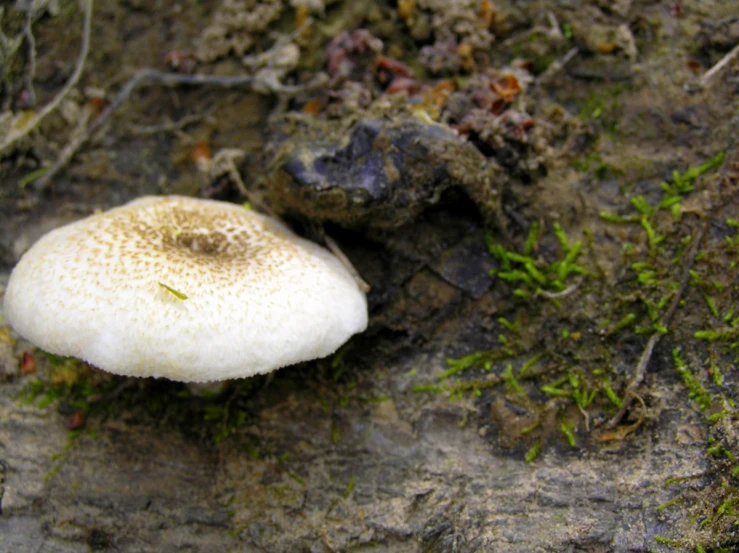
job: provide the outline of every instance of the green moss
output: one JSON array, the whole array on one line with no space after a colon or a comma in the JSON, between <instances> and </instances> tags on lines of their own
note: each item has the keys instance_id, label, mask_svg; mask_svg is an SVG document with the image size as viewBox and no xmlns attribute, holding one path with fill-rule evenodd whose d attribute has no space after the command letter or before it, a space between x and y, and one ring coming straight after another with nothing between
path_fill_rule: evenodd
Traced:
<instances>
[{"instance_id":1,"label":"green moss","mask_svg":"<svg viewBox=\"0 0 739 553\"><path fill-rule=\"evenodd\" d=\"M524 456L524 460L526 463L530 463L534 461L538 456L540 452L541 448L540 441L537 440L529 449Z\"/></svg>"},{"instance_id":2,"label":"green moss","mask_svg":"<svg viewBox=\"0 0 739 553\"><path fill-rule=\"evenodd\" d=\"M577 117L586 122L600 121L607 134L614 135L617 133L617 122L620 109L620 103L619 98L626 88L621 84L618 84L594 89L581 104Z\"/></svg>"},{"instance_id":3,"label":"green moss","mask_svg":"<svg viewBox=\"0 0 739 553\"><path fill-rule=\"evenodd\" d=\"M443 392L442 386L427 384L420 384L422 385L417 385L412 388L412 391L417 393L422 392L433 393L438 394Z\"/></svg>"},{"instance_id":4,"label":"green moss","mask_svg":"<svg viewBox=\"0 0 739 553\"><path fill-rule=\"evenodd\" d=\"M588 408L596 396L598 389L594 387L588 391L588 386L587 382L574 372L571 371L568 375L568 380L572 390L572 396L576 404L583 409Z\"/></svg>"},{"instance_id":5,"label":"green moss","mask_svg":"<svg viewBox=\"0 0 739 553\"><path fill-rule=\"evenodd\" d=\"M662 544L669 545L673 547L682 547L682 545L679 541L659 535L655 535L654 538L655 541Z\"/></svg>"},{"instance_id":6,"label":"green moss","mask_svg":"<svg viewBox=\"0 0 739 553\"><path fill-rule=\"evenodd\" d=\"M446 360L447 365L449 368L438 376L438 380L444 380L453 376L474 368L478 368L487 364L497 362L509 358L513 356L513 351L509 347L485 352L476 352L455 360L451 358Z\"/></svg>"},{"instance_id":7,"label":"green moss","mask_svg":"<svg viewBox=\"0 0 739 553\"><path fill-rule=\"evenodd\" d=\"M579 171L593 174L599 180L604 180L614 176L624 174L622 170L608 163L597 153L592 152L570 162L570 166Z\"/></svg>"},{"instance_id":8,"label":"green moss","mask_svg":"<svg viewBox=\"0 0 739 553\"><path fill-rule=\"evenodd\" d=\"M611 384L608 379L604 379L601 383L601 387L608 398L614 406L620 409L623 405L623 401L616 393L613 389Z\"/></svg>"},{"instance_id":9,"label":"green moss","mask_svg":"<svg viewBox=\"0 0 739 553\"><path fill-rule=\"evenodd\" d=\"M607 333L609 335L618 333L632 325L637 318L637 315L634 313L628 313L619 320Z\"/></svg>"},{"instance_id":10,"label":"green moss","mask_svg":"<svg viewBox=\"0 0 739 553\"><path fill-rule=\"evenodd\" d=\"M498 260L502 269L490 271L490 275L509 283L522 286L516 290L518 296L524 300L545 292L560 292L564 290L566 280L574 274L586 276L590 276L589 272L584 268L576 263L582 252L582 241L578 240L571 243L562 227L556 222L553 226L553 232L559 244L561 252L561 258L550 263L544 262L532 256L536 242L530 229L522 254L505 248L500 244L496 242L488 234L487 241L488 249ZM540 232L537 227L536 233Z\"/></svg>"},{"instance_id":11,"label":"green moss","mask_svg":"<svg viewBox=\"0 0 739 553\"><path fill-rule=\"evenodd\" d=\"M567 382L568 378L566 374L558 379L552 382L545 384L540 387L540 390L544 393L550 396L557 397L571 397L571 391L562 389L560 387Z\"/></svg>"},{"instance_id":12,"label":"green moss","mask_svg":"<svg viewBox=\"0 0 739 553\"><path fill-rule=\"evenodd\" d=\"M347 498L351 495L355 488L355 481L354 477L350 477L349 481L348 482L344 493L344 497Z\"/></svg>"},{"instance_id":13,"label":"green moss","mask_svg":"<svg viewBox=\"0 0 739 553\"><path fill-rule=\"evenodd\" d=\"M524 394L523 388L513 374L513 366L510 364L508 364L503 374L502 379L507 386L515 393L520 394Z\"/></svg>"},{"instance_id":14,"label":"green moss","mask_svg":"<svg viewBox=\"0 0 739 553\"><path fill-rule=\"evenodd\" d=\"M615 223L631 223L640 221L641 217L637 215L632 215L624 216L605 211L601 211L599 214L600 218L608 222Z\"/></svg>"},{"instance_id":15,"label":"green moss","mask_svg":"<svg viewBox=\"0 0 739 553\"><path fill-rule=\"evenodd\" d=\"M659 511L662 511L681 504L687 500L683 497L679 497L674 499L660 505L655 508Z\"/></svg>"},{"instance_id":16,"label":"green moss","mask_svg":"<svg viewBox=\"0 0 739 553\"><path fill-rule=\"evenodd\" d=\"M529 256L533 253L536 248L539 236L540 230L540 224L537 222L533 222L530 227L527 236L523 249L523 253L525 256Z\"/></svg>"},{"instance_id":17,"label":"green moss","mask_svg":"<svg viewBox=\"0 0 739 553\"><path fill-rule=\"evenodd\" d=\"M697 379L688 368L678 348L672 350L672 355L675 367L689 391L689 397L695 400L701 409L707 409L711 404L711 397Z\"/></svg>"},{"instance_id":18,"label":"green moss","mask_svg":"<svg viewBox=\"0 0 739 553\"><path fill-rule=\"evenodd\" d=\"M62 451L51 456L51 460L54 461L53 467L45 474L43 478L45 482L50 481L63 467L67 458L71 452L75 448L79 438L86 436L93 439L97 439L97 434L94 429L75 429L77 430L72 430L67 433L67 442Z\"/></svg>"},{"instance_id":19,"label":"green moss","mask_svg":"<svg viewBox=\"0 0 739 553\"><path fill-rule=\"evenodd\" d=\"M532 369L545 355L542 351L533 356L523 364L519 370L519 377L525 377L531 368Z\"/></svg>"},{"instance_id":20,"label":"green moss","mask_svg":"<svg viewBox=\"0 0 739 553\"><path fill-rule=\"evenodd\" d=\"M730 341L739 336L739 329L733 328L732 329L722 330L721 331L709 330L696 331L693 336L698 339L710 342L721 341Z\"/></svg>"},{"instance_id":21,"label":"green moss","mask_svg":"<svg viewBox=\"0 0 739 553\"><path fill-rule=\"evenodd\" d=\"M565 437L570 447L576 447L576 439L573 431L575 427L566 422L562 422L559 427L560 431Z\"/></svg>"},{"instance_id":22,"label":"green moss","mask_svg":"<svg viewBox=\"0 0 739 553\"><path fill-rule=\"evenodd\" d=\"M645 230L650 247L650 254L655 255L657 245L663 241L666 237L658 235L653 226L653 219L656 213L663 210L668 210L675 221L679 220L681 211L680 203L685 195L693 191L695 186L695 180L699 177L721 165L726 157L723 151L702 164L689 168L685 172L673 171L671 183L664 181L659 185L664 194L657 205L653 206L641 195L631 198L630 203L638 214L630 215L624 215L607 212L601 212L600 217L608 222L619 223L632 223L639 222Z\"/></svg>"},{"instance_id":23,"label":"green moss","mask_svg":"<svg viewBox=\"0 0 739 553\"><path fill-rule=\"evenodd\" d=\"M222 394L206 393L195 397L183 384L162 380L118 377L92 368L79 361L41 353L37 361L39 378L28 382L18 397L20 402L35 405L42 410L62 403L85 417L85 431L93 432L108 419L118 418L123 411L139 424L164 425L198 440L215 443L228 439L246 425L250 417L249 401L255 389L261 386L262 378L234 381Z\"/></svg>"},{"instance_id":24,"label":"green moss","mask_svg":"<svg viewBox=\"0 0 739 553\"><path fill-rule=\"evenodd\" d=\"M668 335L679 343L695 338L701 342L685 344L695 360L693 347L708 347L706 372L686 363L680 350L673 351L673 364L685 387L685 394L704 414L715 440L706 447L708 462L714 466L713 482L739 477L739 452L721 431L722 425L735 424L736 410L724 391L727 369L722 352L739 355L739 319L733 283L736 277L722 274L726 267L735 268L739 242L733 235L717 243L698 233L690 218L680 219L683 198L701 184L696 179L721 164L722 153L702 164L673 174L670 183L654 183L660 198L651 193L625 198L619 213L602 212L602 221L623 226L611 236L624 236L620 260L607 259L620 267L612 273L597 268L604 254L602 233L582 231L586 239L573 240L561 225L532 224L519 245L499 242L491 232L486 235L486 246L496 260L496 327L490 337L503 345L498 350L482 351L449 360L440 385L425 389L456 399L468 394L490 401L492 394L503 394L507 401L527 411L525 424L519 424L512 441L525 446L524 460L531 463L556 433L574 449L580 440L591 440L587 434L579 436L575 430L597 421L607 421L624 406L631 375L615 368L638 365L640 350L657 337ZM722 543L713 539L726 529L730 514L738 510L735 492L727 488L718 493L691 489L659 507L660 511L688 503L695 514L702 536L683 541L662 535L658 540L660 544L694 548L696 544ZM598 159L594 156L578 169L591 170ZM638 394L650 396L649 383L643 383ZM715 328L695 326L720 319ZM669 485L683 485L685 479L672 479ZM739 220L726 223L731 229L739 228ZM506 425L511 420L504 417L494 424ZM595 280L594 274L614 280ZM597 332L593 332L592 321L597 321ZM670 324L682 317L680 325Z\"/></svg>"}]
</instances>

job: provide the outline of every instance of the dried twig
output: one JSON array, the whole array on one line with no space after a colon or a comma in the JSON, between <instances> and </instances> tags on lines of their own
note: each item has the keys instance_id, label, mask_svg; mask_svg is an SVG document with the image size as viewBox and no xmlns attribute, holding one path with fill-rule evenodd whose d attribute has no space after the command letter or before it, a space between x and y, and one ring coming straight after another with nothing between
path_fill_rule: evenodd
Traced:
<instances>
[{"instance_id":1,"label":"dried twig","mask_svg":"<svg viewBox=\"0 0 739 553\"><path fill-rule=\"evenodd\" d=\"M663 335L655 331L650 337L641 355L633 376L626 389L626 393L621 407L617 413L607 424L608 429L617 425L631 406L632 399L636 394L636 390L643 380L654 349ZM661 326L668 328L684 294L691 276L690 271L694 264L697 253L710 221L708 219L699 230L687 258L687 263L683 269L683 273L680 284L667 312L660 322Z\"/></svg>"},{"instance_id":2,"label":"dried twig","mask_svg":"<svg viewBox=\"0 0 739 553\"><path fill-rule=\"evenodd\" d=\"M48 170L44 171L43 175L29 185L36 190L42 190L44 185L40 185L39 182L44 182L49 178L53 171L66 165L78 150L88 139L87 127L93 111L87 105L81 112L75 126L68 139L66 144L59 154L54 166Z\"/></svg>"},{"instance_id":3,"label":"dried twig","mask_svg":"<svg viewBox=\"0 0 739 553\"><path fill-rule=\"evenodd\" d=\"M703 87L707 87L714 76L718 73L733 60L739 57L739 43L732 50L702 76L700 80L700 85Z\"/></svg>"},{"instance_id":4,"label":"dried twig","mask_svg":"<svg viewBox=\"0 0 739 553\"><path fill-rule=\"evenodd\" d=\"M710 226L717 204L713 202L702 226L698 231L687 257L687 262L683 269L680 285L665 315L660 322L661 327L668 328L686 290L691 277L690 271L695 263L700 245ZM633 377L626 390L626 396L621 407L618 412L607 424L607 428L613 428L618 424L631 405L632 396L636 395L635 390L643 381L650 358L654 349L662 336L662 334L655 332L649 339L643 351ZM725 163L719 175L719 183L725 182L727 173L733 165L730 163ZM735 146L732 141L731 146Z\"/></svg>"},{"instance_id":5,"label":"dried twig","mask_svg":"<svg viewBox=\"0 0 739 553\"><path fill-rule=\"evenodd\" d=\"M636 398L641 405L641 409L639 419L631 425L619 427L613 430L607 430L598 434L596 437L601 442L616 440L623 441L627 435L636 430L643 423L646 418L647 410L645 403L642 397L632 391L626 393L630 402L632 398Z\"/></svg>"},{"instance_id":6,"label":"dried twig","mask_svg":"<svg viewBox=\"0 0 739 553\"><path fill-rule=\"evenodd\" d=\"M178 131L191 124L202 121L204 119L210 116L214 110L212 108L202 113L185 116L176 121L168 121L159 125L143 126L132 126L130 132L136 135L149 135L166 132L171 132Z\"/></svg>"},{"instance_id":7,"label":"dried twig","mask_svg":"<svg viewBox=\"0 0 739 553\"><path fill-rule=\"evenodd\" d=\"M231 181L236 187L240 194L256 208L261 211L269 212L267 206L265 206L247 189L239 172L236 162L241 159L246 155L243 150L234 148L227 148L218 151L212 159L208 160L205 166L205 171L210 181L213 181L224 175L228 176Z\"/></svg>"},{"instance_id":8,"label":"dried twig","mask_svg":"<svg viewBox=\"0 0 739 553\"><path fill-rule=\"evenodd\" d=\"M537 25L527 30L510 37L499 44L498 47L507 47L525 39L535 34L542 34L546 36L554 42L559 43L565 40L555 14L551 10L546 13L549 26Z\"/></svg>"},{"instance_id":9,"label":"dried twig","mask_svg":"<svg viewBox=\"0 0 739 553\"><path fill-rule=\"evenodd\" d=\"M564 298L570 295L576 291L582 283L584 279L580 279L578 282L559 292L551 292L543 290L540 290L536 292L535 296L540 296L544 297L548 299L559 299Z\"/></svg>"},{"instance_id":10,"label":"dried twig","mask_svg":"<svg viewBox=\"0 0 739 553\"><path fill-rule=\"evenodd\" d=\"M65 85L50 102L35 115L31 120L24 124L21 129L12 128L11 130L0 145L0 156L4 154L13 144L27 135L40 124L43 119L58 107L61 102L78 82L81 76L89 50L93 7L93 0L83 0L84 20L81 50L73 73Z\"/></svg>"},{"instance_id":11,"label":"dried twig","mask_svg":"<svg viewBox=\"0 0 739 553\"><path fill-rule=\"evenodd\" d=\"M552 62L542 74L536 79L535 86L541 86L550 80L554 75L558 73L579 53L579 49L577 47L573 47L563 56Z\"/></svg>"},{"instance_id":12,"label":"dried twig","mask_svg":"<svg viewBox=\"0 0 739 553\"><path fill-rule=\"evenodd\" d=\"M23 30L28 47L28 57L27 62L28 66L26 70L25 82L25 89L28 94L28 105L34 106L36 102L35 91L33 85L33 81L36 69L36 52L35 39L31 28L33 21L33 10L29 9L27 13L27 19Z\"/></svg>"}]
</instances>

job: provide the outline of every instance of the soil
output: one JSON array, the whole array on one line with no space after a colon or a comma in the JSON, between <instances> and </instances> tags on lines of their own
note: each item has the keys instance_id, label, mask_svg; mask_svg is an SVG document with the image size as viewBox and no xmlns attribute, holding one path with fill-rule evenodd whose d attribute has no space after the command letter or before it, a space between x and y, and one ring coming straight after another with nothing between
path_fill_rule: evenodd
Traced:
<instances>
[{"instance_id":1,"label":"soil","mask_svg":"<svg viewBox=\"0 0 739 553\"><path fill-rule=\"evenodd\" d=\"M95 2L89 54L81 80L37 129L0 152L0 290L21 254L42 234L65 223L147 194L187 194L244 202L279 213L298 231L317 240L331 235L369 284L370 327L329 358L282 369L273 375L229 382L218 390L194 391L177 382L119 377L37 350L0 319L0 552L91 551L401 552L730 551L739 546L738 328L739 268L739 67L736 56L714 73L708 72L739 45L739 11L732 1L468 1L400 0L396 2L210 0L155 3L111 0ZM73 73L82 38L82 2L61 0L7 5L1 17L0 144L8 137L10 121L49 103ZM143 67L215 75L258 75L252 87L166 86L154 83L138 87L42 191L33 183L138 70ZM356 168L351 130L383 127L394 129L364 148L383 161ZM312 181L284 165L294 151L302 161L332 160L332 171ZM284 198L305 185L330 191L330 209ZM434 132L453 137L460 156L442 157L433 145ZM351 208L361 176L375 203ZM33 20L34 57L22 37L27 14ZM287 132L296 121L309 132ZM279 90L319 82L319 88ZM428 171L439 180L429 192Z\"/></svg>"}]
</instances>

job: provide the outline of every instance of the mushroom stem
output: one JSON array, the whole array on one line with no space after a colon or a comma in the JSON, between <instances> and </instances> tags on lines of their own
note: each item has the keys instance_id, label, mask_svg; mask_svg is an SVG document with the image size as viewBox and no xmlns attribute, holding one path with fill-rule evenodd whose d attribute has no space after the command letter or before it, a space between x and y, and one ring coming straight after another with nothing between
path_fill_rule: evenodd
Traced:
<instances>
[{"instance_id":1,"label":"mushroom stem","mask_svg":"<svg viewBox=\"0 0 739 553\"><path fill-rule=\"evenodd\" d=\"M321 228L321 232L325 243L328 248L347 270L353 278L362 292L367 293L371 288L367 282L363 280L359 273L348 258L343 252L335 241Z\"/></svg>"}]
</instances>

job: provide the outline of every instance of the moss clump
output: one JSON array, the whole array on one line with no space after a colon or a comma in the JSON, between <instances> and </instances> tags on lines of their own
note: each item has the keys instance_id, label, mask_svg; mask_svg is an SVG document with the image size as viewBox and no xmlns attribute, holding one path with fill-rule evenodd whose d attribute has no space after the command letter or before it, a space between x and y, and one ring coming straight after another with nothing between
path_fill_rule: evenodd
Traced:
<instances>
[{"instance_id":1,"label":"moss clump","mask_svg":"<svg viewBox=\"0 0 739 553\"><path fill-rule=\"evenodd\" d=\"M625 199L621 211L600 213L600 220L618 227L616 235L622 237L621 259L608 259L610 271L604 270L605 242L595 231L585 229L582 239L572 240L560 225L533 225L517 247L504 246L487 235L488 248L500 266L490 273L496 278L496 324L491 333L501 346L449 359L440 384L416 387L417 391L433 391L457 400L471 393L481 405L489 405L499 444L515 449L526 462L534 462L543 448L561 443L569 448L595 447L601 441L622 440L641 426L650 407L650 379L632 371L643 358L647 363L655 345L662 337L682 347L670 346L674 369L672 378L684 386L686 398L705 416L709 439L705 452L710 468L704 475L711 484L706 487L681 489L675 499L658 508L667 511L672 506L690 502L696 525L694 536L658 536L660 545L695 549L730 545L730 531L739 513L739 436L736 430L739 414L727 391L727 379L736 380L735 364L739 350L739 289L736 285L739 248L739 220L724 219L722 237L707 234L705 223L712 215L686 206L685 199L704 183L698 179L718 167L725 158L721 152L701 164L673 173L670 182L655 183L654 190ZM685 480L673 480L668 486L685 485ZM481 424L486 425L488 416L481 410ZM668 375L653 377L660 385ZM681 325L670 325L679 316Z\"/></svg>"},{"instance_id":2,"label":"moss clump","mask_svg":"<svg viewBox=\"0 0 739 553\"><path fill-rule=\"evenodd\" d=\"M184 384L162 380L120 377L97 370L78 360L40 352L43 358L39 367L40 377L28 382L19 396L19 401L43 409L55 406L63 415L80 418L82 422L77 424L69 423L71 437L80 430L74 426L84 425L88 429L93 430L109 419L120 419L122 415L131 423L165 424L180 430L185 435L211 443L223 440L245 425L248 418L246 404L260 378L233 382L220 394L206 392L196 397Z\"/></svg>"}]
</instances>

